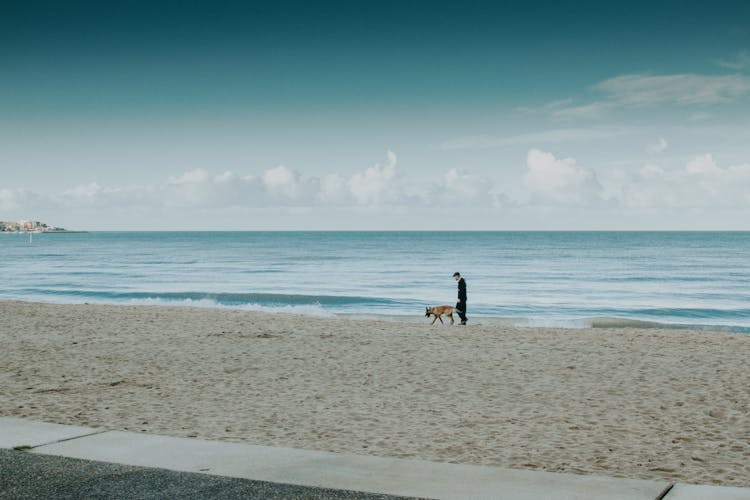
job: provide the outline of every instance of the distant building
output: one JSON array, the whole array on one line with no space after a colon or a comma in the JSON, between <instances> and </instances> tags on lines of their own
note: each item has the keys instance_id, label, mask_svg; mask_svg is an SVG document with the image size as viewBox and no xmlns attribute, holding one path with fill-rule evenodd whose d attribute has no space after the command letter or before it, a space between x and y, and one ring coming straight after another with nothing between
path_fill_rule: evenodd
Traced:
<instances>
[{"instance_id":1,"label":"distant building","mask_svg":"<svg viewBox=\"0 0 750 500\"><path fill-rule=\"evenodd\" d=\"M0 221L0 232L8 233L9 232L63 232L67 231L63 228L51 226L40 221L23 220L19 221Z\"/></svg>"}]
</instances>

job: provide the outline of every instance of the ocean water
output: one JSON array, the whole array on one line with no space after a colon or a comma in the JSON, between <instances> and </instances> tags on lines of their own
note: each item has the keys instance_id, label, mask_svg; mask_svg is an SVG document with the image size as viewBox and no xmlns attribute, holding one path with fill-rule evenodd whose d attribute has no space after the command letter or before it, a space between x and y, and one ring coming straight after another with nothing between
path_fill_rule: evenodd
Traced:
<instances>
[{"instance_id":1,"label":"ocean water","mask_svg":"<svg viewBox=\"0 0 750 500\"><path fill-rule=\"evenodd\" d=\"M470 323L492 323L535 326L592 327L629 324L707 326L750 333L750 232L94 232L84 233L28 235L0 235L0 299L71 303L159 304L233 308L330 316L349 315L425 322L424 306L455 303L456 284L450 275L459 270L468 283Z\"/></svg>"}]
</instances>

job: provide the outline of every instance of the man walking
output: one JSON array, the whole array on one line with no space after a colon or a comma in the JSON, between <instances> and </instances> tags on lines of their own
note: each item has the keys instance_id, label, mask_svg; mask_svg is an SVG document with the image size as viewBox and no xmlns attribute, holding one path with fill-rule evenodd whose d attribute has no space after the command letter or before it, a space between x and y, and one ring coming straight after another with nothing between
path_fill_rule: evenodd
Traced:
<instances>
[{"instance_id":1,"label":"man walking","mask_svg":"<svg viewBox=\"0 0 750 500\"><path fill-rule=\"evenodd\" d=\"M468 319L466 315L467 309L467 301L466 282L461 276L459 272L455 272L453 275L454 280L458 281L458 295L457 302L455 308L457 311L461 320L460 325L466 325Z\"/></svg>"}]
</instances>

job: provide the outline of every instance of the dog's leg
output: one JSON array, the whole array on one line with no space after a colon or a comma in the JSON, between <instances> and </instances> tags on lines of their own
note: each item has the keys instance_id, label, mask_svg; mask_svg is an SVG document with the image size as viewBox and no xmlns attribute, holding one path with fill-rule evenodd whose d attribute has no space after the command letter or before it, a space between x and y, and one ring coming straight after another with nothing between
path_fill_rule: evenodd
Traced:
<instances>
[{"instance_id":1,"label":"dog's leg","mask_svg":"<svg viewBox=\"0 0 750 500\"><path fill-rule=\"evenodd\" d=\"M450 317L450 324L453 325L454 323L454 319L452 314L447 315Z\"/></svg>"},{"instance_id":2,"label":"dog's leg","mask_svg":"<svg viewBox=\"0 0 750 500\"><path fill-rule=\"evenodd\" d=\"M439 314L438 319L440 319L441 324L445 324L444 323L442 319L442 316L440 315Z\"/></svg>"},{"instance_id":3,"label":"dog's leg","mask_svg":"<svg viewBox=\"0 0 750 500\"><path fill-rule=\"evenodd\" d=\"M434 324L438 317L436 314L431 324L431 325L435 325Z\"/></svg>"}]
</instances>

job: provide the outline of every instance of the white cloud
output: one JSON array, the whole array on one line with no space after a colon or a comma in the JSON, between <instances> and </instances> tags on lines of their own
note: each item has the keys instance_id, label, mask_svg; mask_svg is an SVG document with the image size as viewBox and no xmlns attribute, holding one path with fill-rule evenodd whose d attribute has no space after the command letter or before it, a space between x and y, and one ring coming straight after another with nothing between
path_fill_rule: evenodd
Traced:
<instances>
[{"instance_id":1,"label":"white cloud","mask_svg":"<svg viewBox=\"0 0 750 500\"><path fill-rule=\"evenodd\" d=\"M397 157L395 153L391 150L387 150L387 153L388 165L391 165L395 167L397 161Z\"/></svg>"},{"instance_id":2,"label":"white cloud","mask_svg":"<svg viewBox=\"0 0 750 500\"><path fill-rule=\"evenodd\" d=\"M627 74L608 79L595 84L590 88L604 94L603 98L578 104L570 99L550 103L536 108L534 112L543 112L556 119L566 120L591 119L602 117L606 112L625 107L665 104L682 105L699 105L722 104L734 102L739 98L750 93L750 77L739 75L716 75L682 74L656 75L644 74ZM736 65L745 64L744 53L735 60ZM528 114L532 108L521 108L517 110Z\"/></svg>"},{"instance_id":3,"label":"white cloud","mask_svg":"<svg viewBox=\"0 0 750 500\"><path fill-rule=\"evenodd\" d=\"M483 180L477 176L465 172L465 171L452 168L445 175L445 187L453 187L461 197L471 199L475 198L478 193L482 191L485 184Z\"/></svg>"},{"instance_id":4,"label":"white cloud","mask_svg":"<svg viewBox=\"0 0 750 500\"><path fill-rule=\"evenodd\" d=\"M297 199L300 193L299 174L293 172L285 166L280 165L266 171L262 177L263 183L269 193L273 196L287 198L291 200Z\"/></svg>"},{"instance_id":5,"label":"white cloud","mask_svg":"<svg viewBox=\"0 0 750 500\"><path fill-rule=\"evenodd\" d=\"M214 177L213 181L218 184L223 184L235 182L238 180L237 175L230 171L225 171L225 172Z\"/></svg>"},{"instance_id":6,"label":"white cloud","mask_svg":"<svg viewBox=\"0 0 750 500\"><path fill-rule=\"evenodd\" d=\"M608 110L614 106L614 103L605 101L596 101L588 103L578 104L572 99L566 99L545 104L535 108L517 108L517 110L525 114L538 113L542 113L562 121L572 120L582 118L596 118L601 116Z\"/></svg>"},{"instance_id":7,"label":"white cloud","mask_svg":"<svg viewBox=\"0 0 750 500\"><path fill-rule=\"evenodd\" d=\"M343 204L351 200L351 194L348 189L347 181L344 177L338 174L325 175L321 181L320 190L318 197L321 202L335 204Z\"/></svg>"},{"instance_id":8,"label":"white cloud","mask_svg":"<svg viewBox=\"0 0 750 500\"><path fill-rule=\"evenodd\" d=\"M690 174L694 174L713 175L721 173L721 169L715 163L711 154L706 154L695 158L687 163L685 169Z\"/></svg>"},{"instance_id":9,"label":"white cloud","mask_svg":"<svg viewBox=\"0 0 750 500\"><path fill-rule=\"evenodd\" d=\"M735 70L741 70L746 68L750 68L750 51L744 51L746 52L741 52L734 57L730 59L722 59L717 61L717 65L727 68Z\"/></svg>"},{"instance_id":10,"label":"white cloud","mask_svg":"<svg viewBox=\"0 0 750 500\"><path fill-rule=\"evenodd\" d=\"M714 76L691 74L657 75L636 74L615 77L596 84L593 88L609 94L611 99L618 104L643 105L662 103L691 104L703 104L726 103L731 102L736 98L750 92L750 78L737 75L726 75Z\"/></svg>"},{"instance_id":11,"label":"white cloud","mask_svg":"<svg viewBox=\"0 0 750 500\"><path fill-rule=\"evenodd\" d=\"M66 198L80 200L90 200L96 197L102 190L101 186L97 182L92 182L88 184L79 186L63 191L61 195Z\"/></svg>"},{"instance_id":12,"label":"white cloud","mask_svg":"<svg viewBox=\"0 0 750 500\"><path fill-rule=\"evenodd\" d=\"M593 170L578 165L575 159L571 158L558 159L553 154L536 149L531 149L527 155L527 169L524 179L525 184L531 193L533 202L545 204L578 205L586 205L602 199L603 189L597 178L596 174Z\"/></svg>"},{"instance_id":13,"label":"white cloud","mask_svg":"<svg viewBox=\"0 0 750 500\"><path fill-rule=\"evenodd\" d=\"M398 199L398 194L397 187L394 182L396 175L396 167L397 159L395 153L389 150L387 153L388 161L384 167L377 164L366 169L365 172L355 174L349 179L348 184L349 189L357 202L361 205L379 205L383 203L393 202Z\"/></svg>"},{"instance_id":14,"label":"white cloud","mask_svg":"<svg viewBox=\"0 0 750 500\"><path fill-rule=\"evenodd\" d=\"M204 182L209 179L209 173L202 169L196 169L184 173L180 176L176 177L169 177L166 184L175 185L180 185L199 184Z\"/></svg>"},{"instance_id":15,"label":"white cloud","mask_svg":"<svg viewBox=\"0 0 750 500\"><path fill-rule=\"evenodd\" d=\"M647 149L648 152L652 154L658 154L663 152L667 150L668 146L667 141L663 137L659 137L656 143L650 144Z\"/></svg>"},{"instance_id":16,"label":"white cloud","mask_svg":"<svg viewBox=\"0 0 750 500\"><path fill-rule=\"evenodd\" d=\"M605 114L603 113L614 106L612 102L596 101L587 104L572 106L557 110L551 115L556 118L567 119L590 118L595 118Z\"/></svg>"},{"instance_id":17,"label":"white cloud","mask_svg":"<svg viewBox=\"0 0 750 500\"><path fill-rule=\"evenodd\" d=\"M452 206L474 206L485 207L491 205L493 201L493 196L492 192L494 183L488 178L467 172L463 169L451 168L441 178L419 193L418 197L426 204L437 205L448 203Z\"/></svg>"},{"instance_id":18,"label":"white cloud","mask_svg":"<svg viewBox=\"0 0 750 500\"><path fill-rule=\"evenodd\" d=\"M565 99L558 100L536 107L527 107L525 106L516 108L516 112L517 111L524 114L533 114L542 113L547 114L563 108L569 107L573 101L570 97Z\"/></svg>"},{"instance_id":19,"label":"white cloud","mask_svg":"<svg viewBox=\"0 0 750 500\"><path fill-rule=\"evenodd\" d=\"M200 169L196 169L184 173L176 177L169 177L166 182L166 185L160 188L161 193L155 203L161 202L166 206L171 206L186 207L211 204L213 191L210 186L210 175L206 170Z\"/></svg>"},{"instance_id":20,"label":"white cloud","mask_svg":"<svg viewBox=\"0 0 750 500\"><path fill-rule=\"evenodd\" d=\"M54 205L62 207L73 206L83 207L90 206L94 206L98 207L115 205L124 195L123 191L118 188L109 188L103 187L96 182L92 182L74 187L65 190L60 193L50 196L50 200Z\"/></svg>"},{"instance_id":21,"label":"white cloud","mask_svg":"<svg viewBox=\"0 0 750 500\"><path fill-rule=\"evenodd\" d=\"M658 177L663 176L665 172L663 168L657 165L651 164L646 164L640 169L640 173L643 177L647 178L652 177Z\"/></svg>"}]
</instances>

